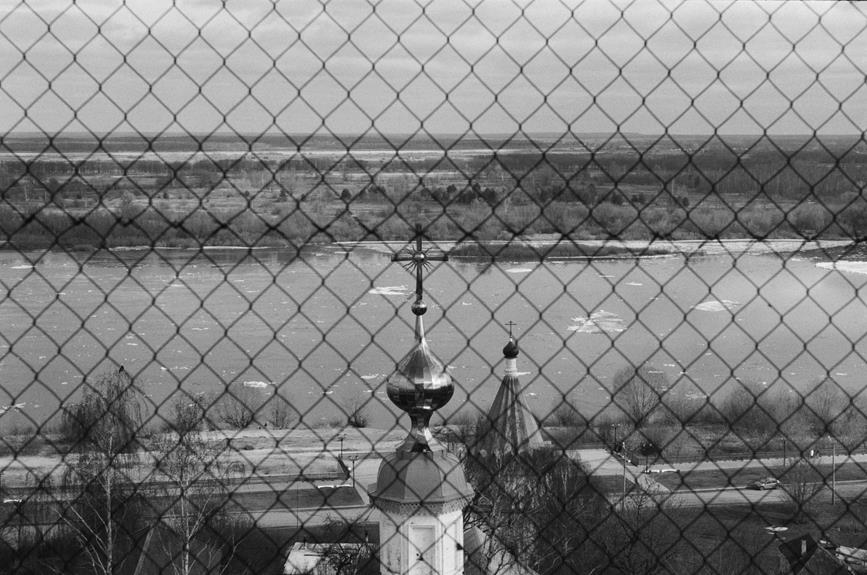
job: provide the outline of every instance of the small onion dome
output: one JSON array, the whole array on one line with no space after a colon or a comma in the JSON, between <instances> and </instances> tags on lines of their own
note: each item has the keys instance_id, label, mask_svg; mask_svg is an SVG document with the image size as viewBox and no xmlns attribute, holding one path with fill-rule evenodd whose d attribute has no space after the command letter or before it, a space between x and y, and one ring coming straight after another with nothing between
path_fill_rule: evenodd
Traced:
<instances>
[{"instance_id":1,"label":"small onion dome","mask_svg":"<svg viewBox=\"0 0 867 575\"><path fill-rule=\"evenodd\" d=\"M453 455L443 451L418 453L398 452L384 456L379 468L375 490L369 493L374 502L383 501L399 504L412 504L429 505L444 504L471 497L473 492L466 480L461 462Z\"/></svg>"},{"instance_id":2,"label":"small onion dome","mask_svg":"<svg viewBox=\"0 0 867 575\"><path fill-rule=\"evenodd\" d=\"M508 342L503 349L503 355L508 359L513 359L517 358L519 354L519 350L516 342L513 337L510 337Z\"/></svg>"}]
</instances>

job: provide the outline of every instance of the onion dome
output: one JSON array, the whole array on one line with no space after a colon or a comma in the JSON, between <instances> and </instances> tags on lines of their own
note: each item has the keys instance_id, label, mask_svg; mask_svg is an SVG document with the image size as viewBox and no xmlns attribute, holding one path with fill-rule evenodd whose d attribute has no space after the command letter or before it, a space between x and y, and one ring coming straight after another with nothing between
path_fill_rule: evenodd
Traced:
<instances>
[{"instance_id":1,"label":"onion dome","mask_svg":"<svg viewBox=\"0 0 867 575\"><path fill-rule=\"evenodd\" d=\"M518 357L519 353L518 347L516 343L514 338L510 336L509 341L503 349L503 354L506 359L514 359Z\"/></svg>"},{"instance_id":2,"label":"onion dome","mask_svg":"<svg viewBox=\"0 0 867 575\"><path fill-rule=\"evenodd\" d=\"M485 425L475 449L479 454L500 457L529 452L545 445L535 417L527 405L518 375L517 367L518 345L511 335L509 341L503 349L505 360L505 373L497 393L485 420Z\"/></svg>"},{"instance_id":3,"label":"onion dome","mask_svg":"<svg viewBox=\"0 0 867 575\"><path fill-rule=\"evenodd\" d=\"M409 352L397 365L396 370L386 381L386 388L389 399L398 407L409 414L411 419L411 431L398 451L424 452L443 449L433 437L429 429L429 423L433 412L445 405L451 398L454 392L454 386L450 375L444 370L441 362L433 355L425 338L423 316L427 308L422 301L418 300L412 305L412 310L416 317L415 326L415 344Z\"/></svg>"}]
</instances>

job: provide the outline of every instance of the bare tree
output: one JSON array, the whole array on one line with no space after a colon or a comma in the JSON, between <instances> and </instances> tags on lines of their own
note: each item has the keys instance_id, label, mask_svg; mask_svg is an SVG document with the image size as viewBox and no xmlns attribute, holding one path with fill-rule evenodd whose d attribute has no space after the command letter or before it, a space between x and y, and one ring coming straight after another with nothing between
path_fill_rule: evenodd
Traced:
<instances>
[{"instance_id":1,"label":"bare tree","mask_svg":"<svg viewBox=\"0 0 867 575\"><path fill-rule=\"evenodd\" d=\"M217 416L220 422L234 429L243 429L248 427L256 421L267 398L262 393L255 389L241 385L227 388L217 401L216 406Z\"/></svg>"},{"instance_id":2,"label":"bare tree","mask_svg":"<svg viewBox=\"0 0 867 575\"><path fill-rule=\"evenodd\" d=\"M128 373L121 367L99 377L93 384L88 384L82 400L66 409L63 415L63 431L76 453L64 475L64 486L76 494L63 516L63 520L72 530L85 552L94 572L106 575L119 571L124 558L118 550L130 531L123 527L130 517L135 517L137 498L132 487L136 479L138 435L142 430L142 397Z\"/></svg>"},{"instance_id":3,"label":"bare tree","mask_svg":"<svg viewBox=\"0 0 867 575\"><path fill-rule=\"evenodd\" d=\"M767 390L757 382L743 381L736 381L721 405L721 411L727 425L731 428L744 433L754 433L761 443L764 443L778 431L777 419L773 399Z\"/></svg>"},{"instance_id":4,"label":"bare tree","mask_svg":"<svg viewBox=\"0 0 867 575\"><path fill-rule=\"evenodd\" d=\"M575 405L579 403L574 396L574 393L570 395L556 398L549 415L547 419L552 425L560 427L580 427L586 425L586 420L579 412Z\"/></svg>"},{"instance_id":5,"label":"bare tree","mask_svg":"<svg viewBox=\"0 0 867 575\"><path fill-rule=\"evenodd\" d=\"M180 435L186 435L201 430L207 409L205 394L198 394L191 397L184 395L184 397L177 399L172 405L171 419L166 422L166 426L167 431L176 433Z\"/></svg>"},{"instance_id":6,"label":"bare tree","mask_svg":"<svg viewBox=\"0 0 867 575\"><path fill-rule=\"evenodd\" d=\"M603 547L607 563L614 568L614 572L634 574L648 574L672 571L668 566L675 561L677 552L675 543L680 536L680 526L670 517L676 510L669 501L665 511L661 511L659 503L646 491L638 489L629 494L616 514L611 514L595 533L594 541Z\"/></svg>"},{"instance_id":7,"label":"bare tree","mask_svg":"<svg viewBox=\"0 0 867 575\"><path fill-rule=\"evenodd\" d=\"M271 427L277 429L286 429L295 421L296 417L295 409L292 407L287 399L275 393L268 402L268 422Z\"/></svg>"},{"instance_id":8,"label":"bare tree","mask_svg":"<svg viewBox=\"0 0 867 575\"><path fill-rule=\"evenodd\" d=\"M373 550L366 537L366 530L361 524L341 518L336 518L328 515L324 518L325 528L323 534L324 540L332 543L326 543L318 549L323 562L327 565L325 571L337 575L352 575L365 571L364 566L373 558ZM365 533L363 540L361 532Z\"/></svg>"},{"instance_id":9,"label":"bare tree","mask_svg":"<svg viewBox=\"0 0 867 575\"><path fill-rule=\"evenodd\" d=\"M790 467L786 474L783 488L786 497L792 505L794 520L800 522L808 519L810 509L816 501L817 496L824 486L822 479L816 469L807 460L801 460Z\"/></svg>"},{"instance_id":10,"label":"bare tree","mask_svg":"<svg viewBox=\"0 0 867 575\"><path fill-rule=\"evenodd\" d=\"M849 409L851 404L846 393L834 380L827 378L820 383L815 389L804 398L804 409L812 431L819 437L827 435L834 435L843 427L850 414Z\"/></svg>"},{"instance_id":11,"label":"bare tree","mask_svg":"<svg viewBox=\"0 0 867 575\"><path fill-rule=\"evenodd\" d=\"M615 375L611 384L611 395L614 402L627 416L636 429L644 427L659 407L662 395L669 386L669 382L663 372L648 365L643 365L639 367L629 366L620 369Z\"/></svg>"},{"instance_id":12,"label":"bare tree","mask_svg":"<svg viewBox=\"0 0 867 575\"><path fill-rule=\"evenodd\" d=\"M216 552L226 540L218 533L222 524L226 521L224 505L227 499L230 466L226 461L220 448L207 442L203 436L191 423L191 416L196 413L196 404L179 400L174 405L175 417L174 432L165 434L154 441L158 468L165 478L165 506L162 510L162 520L171 529L160 538L166 555L173 558L170 570L179 575L189 575L204 569L211 573L220 561L226 565L225 554Z\"/></svg>"},{"instance_id":13,"label":"bare tree","mask_svg":"<svg viewBox=\"0 0 867 575\"><path fill-rule=\"evenodd\" d=\"M469 456L466 461L468 479L473 483L475 494L470 506L466 524L480 528L487 536L489 542L480 559L502 571L512 571L516 565L543 573L557 566L567 567L574 573L587 573L605 559L597 554L598 546L585 545L607 514L608 504L592 484L581 466L567 458L561 450L542 450L503 459L477 454Z\"/></svg>"}]
</instances>

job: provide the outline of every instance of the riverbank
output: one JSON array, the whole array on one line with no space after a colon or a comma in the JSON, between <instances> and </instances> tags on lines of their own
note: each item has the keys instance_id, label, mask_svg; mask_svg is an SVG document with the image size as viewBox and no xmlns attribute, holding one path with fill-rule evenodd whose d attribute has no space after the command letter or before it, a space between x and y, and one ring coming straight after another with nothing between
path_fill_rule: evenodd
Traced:
<instances>
[{"instance_id":1,"label":"riverbank","mask_svg":"<svg viewBox=\"0 0 867 575\"><path fill-rule=\"evenodd\" d=\"M457 241L445 239L425 239L425 247L433 246L460 261L534 261L580 259L605 259L671 256L697 257L725 255L731 256L773 254L780 255L797 254L803 257L825 260L867 261L867 246L847 240L813 240L779 239L765 240L743 239L677 240L660 239L650 240L565 240L555 234L536 234L511 240L471 241ZM313 243L302 246L270 245L247 246L238 244L214 245L201 245L193 243L187 246L151 245L143 244L111 247L78 246L73 249L51 246L20 249L14 244L0 241L0 251L24 253L33 264L44 254L60 252L74 256L79 254L82 260L91 260L94 253L103 252L114 254L122 258L140 259L140 254L164 251L173 254L186 252L216 255L223 252L241 257L247 253L275 251L286 255L290 260L296 257L357 251L375 253L390 256L407 245L406 240L380 241L367 240Z\"/></svg>"},{"instance_id":2,"label":"riverbank","mask_svg":"<svg viewBox=\"0 0 867 575\"><path fill-rule=\"evenodd\" d=\"M764 242L763 238L804 245L815 236L781 223L766 229L746 228L718 221L714 210L698 210L687 213L680 208L617 206L602 203L592 208L569 202L554 202L541 208L530 204L503 214L491 207L451 205L432 211L437 205L416 200L397 211L381 204L307 203L279 201L232 203L200 203L196 206L162 200L122 199L91 207L28 204L0 207L0 234L7 249L83 251L137 247L198 249L204 247L229 247L294 249L338 243L362 243L374 237L376 241L404 241L414 236L413 225L416 220L429 222L424 235L441 243L450 242L467 250L455 256L489 259L503 257L528 259L659 255L653 250L644 252L639 246L663 246L670 243ZM486 253L471 246L522 245L525 238L543 237L557 247L540 255L523 248L509 248L509 253ZM823 241L851 243L842 229L834 228L823 235ZM677 225L659 223L672 217L673 211L681 211ZM605 247L598 253L592 249L598 244ZM588 222L578 228L575 222Z\"/></svg>"}]
</instances>

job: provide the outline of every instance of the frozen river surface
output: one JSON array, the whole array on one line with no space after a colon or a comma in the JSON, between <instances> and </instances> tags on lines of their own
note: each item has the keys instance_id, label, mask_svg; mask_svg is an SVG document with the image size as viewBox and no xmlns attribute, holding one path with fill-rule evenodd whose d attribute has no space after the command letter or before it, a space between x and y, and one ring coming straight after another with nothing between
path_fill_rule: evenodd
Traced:
<instances>
[{"instance_id":1,"label":"frozen river surface","mask_svg":"<svg viewBox=\"0 0 867 575\"><path fill-rule=\"evenodd\" d=\"M245 386L265 395L279 394L289 399L309 424L333 420L340 407L356 397L368 398L374 424L393 424L383 382L412 342L412 317L409 306L414 279L381 249L346 250L332 246L298 256L282 250L131 251L72 256L60 253L0 253L0 409L3 428L50 420L61 402L73 400L82 382L104 371L112 363L124 365L156 408L169 405L178 388L190 393L223 391L227 386ZM856 263L838 267L820 260L749 250L719 250L708 254L616 260L481 264L453 261L432 268L425 283L430 310L425 318L429 342L457 382L457 393L447 409L489 406L500 378L506 321L514 321L521 349L519 367L531 407L543 418L564 395L570 395L585 416L600 413L610 401L606 387L617 370L628 363L650 363L669 377L672 393L696 400L722 392L736 377L783 389L803 390L828 376L855 393L867 353L867 311L861 293L867 277Z\"/></svg>"}]
</instances>

